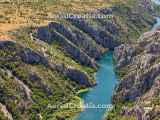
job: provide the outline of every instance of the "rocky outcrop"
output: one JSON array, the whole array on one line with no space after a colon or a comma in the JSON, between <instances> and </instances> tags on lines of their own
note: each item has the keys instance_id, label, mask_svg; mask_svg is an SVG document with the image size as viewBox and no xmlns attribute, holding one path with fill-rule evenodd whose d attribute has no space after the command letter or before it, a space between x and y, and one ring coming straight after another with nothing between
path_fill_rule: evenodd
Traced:
<instances>
[{"instance_id":1,"label":"rocky outcrop","mask_svg":"<svg viewBox=\"0 0 160 120\"><path fill-rule=\"evenodd\" d=\"M45 58L41 55L37 53L32 51L31 49L26 48L19 53L19 54L23 62L24 62L28 64L42 64L47 66L48 62L46 58Z\"/></svg>"},{"instance_id":2,"label":"rocky outcrop","mask_svg":"<svg viewBox=\"0 0 160 120\"><path fill-rule=\"evenodd\" d=\"M11 117L8 115L14 115L13 119L21 118L26 115L27 115L26 119L29 119L29 115L34 113L28 113L28 109L35 111L35 116L40 113L36 110L38 106L38 108L48 110L48 108L46 108L47 104L52 104L53 102L61 105L67 103L72 98L75 93L74 89L78 89L82 87L84 88L93 86L95 83L88 74L81 69L76 68L71 66L67 66L66 64L55 62L57 63L52 63L48 58L44 56L39 52L37 52L29 48L27 48L21 44L17 42L11 41L0 41L0 93L1 91L0 98L0 102L6 106L6 111L4 108L0 111L0 119L6 117ZM45 104L40 106L39 104L43 104L45 101ZM32 108L32 107L36 106L36 109ZM6 113L8 109L9 113ZM4 117L2 115L3 112Z\"/></svg>"},{"instance_id":3,"label":"rocky outcrop","mask_svg":"<svg viewBox=\"0 0 160 120\"><path fill-rule=\"evenodd\" d=\"M155 11L154 10L152 3L153 4L152 2L154 1L150 0L140 0L139 3L139 7L141 7L145 9L146 10L151 13L151 12Z\"/></svg>"},{"instance_id":4,"label":"rocky outcrop","mask_svg":"<svg viewBox=\"0 0 160 120\"><path fill-rule=\"evenodd\" d=\"M95 27L91 25L86 21L82 19L68 19L72 24L82 30L90 36L96 41L96 43L106 48L112 49L117 46L119 45L118 41L115 41L113 37L111 35L107 34L107 32L103 30L98 28L99 27ZM109 29L108 27L107 29Z\"/></svg>"},{"instance_id":5,"label":"rocky outcrop","mask_svg":"<svg viewBox=\"0 0 160 120\"><path fill-rule=\"evenodd\" d=\"M160 64L157 64L153 66L148 70L143 72L144 71L137 71L132 73L124 78L123 79L120 83L118 88L117 91L117 92L113 99L116 101L118 100L127 101L135 101L136 99L137 98L141 96L145 93L150 89L151 89L152 86L156 77L160 74Z\"/></svg>"},{"instance_id":6,"label":"rocky outcrop","mask_svg":"<svg viewBox=\"0 0 160 120\"><path fill-rule=\"evenodd\" d=\"M122 79L117 89L117 93L116 94L124 100L134 100L144 94L147 90L151 88L153 84L155 79L160 73L160 67L159 62L158 60L160 56L159 52L159 48L160 40L159 38L160 34L156 32L155 33L153 36L153 39L149 38L147 41L146 39L139 42L139 44L135 44L129 45L128 44L119 46L120 47L115 48L114 57L117 62L117 67L121 70L123 71L125 67L127 69L126 74ZM113 98L118 99L117 95ZM157 36L156 38L155 40L155 36Z\"/></svg>"},{"instance_id":7,"label":"rocky outcrop","mask_svg":"<svg viewBox=\"0 0 160 120\"><path fill-rule=\"evenodd\" d=\"M51 36L52 40L46 41L49 43L52 41L53 43L55 39L58 43L59 42L60 47L61 45L62 50L68 54L74 59L81 63L83 65L89 66L95 68L97 67L96 62L93 60L95 59L93 59L86 54L85 51L81 51L83 50L79 48L73 43L62 35L54 30L55 29L50 29L48 27L49 31L48 31ZM42 40L47 40L47 38L46 38ZM40 39L42 39L41 36ZM49 32L50 31L52 32Z\"/></svg>"},{"instance_id":8,"label":"rocky outcrop","mask_svg":"<svg viewBox=\"0 0 160 120\"><path fill-rule=\"evenodd\" d=\"M110 34L115 35L119 35L119 30L117 26L114 22L108 20L100 19L96 19L104 28L104 30L108 31ZM106 13L103 11L102 9L102 13ZM106 10L106 12L107 12L107 11ZM110 14L111 14L111 13L110 12Z\"/></svg>"},{"instance_id":9,"label":"rocky outcrop","mask_svg":"<svg viewBox=\"0 0 160 120\"><path fill-rule=\"evenodd\" d=\"M13 56L10 59L10 61L21 60L25 63L28 64L32 64L32 65L36 64L43 65L48 68L54 70L55 70L61 73L67 77L81 85L87 86L88 87L92 86L93 83L89 82L89 76L83 72L74 68L68 68L62 64L55 64L49 63L49 61L43 56L39 53L32 51L31 49L22 47L20 44L10 41L1 41L0 44L0 50L9 52L11 55L13 51L14 52ZM25 84L22 83L24 82L19 81L18 78L15 78L16 82L18 82L18 84L22 84L21 85L26 92L26 96L27 95L29 99L30 97L30 91ZM32 75L30 75L30 80L32 80L34 81L38 79L40 79L36 77L38 76ZM89 63L86 61L88 60L84 58L84 62ZM4 61L6 61L7 56L5 56ZM9 72L7 72L11 75L13 73ZM78 53L74 55L78 55L80 53ZM75 50L72 51L75 52ZM79 56L80 58L82 57L80 56ZM15 74L14 74L15 76L17 75ZM63 42L62 43L63 45ZM66 47L67 49L67 46Z\"/></svg>"},{"instance_id":10,"label":"rocky outcrop","mask_svg":"<svg viewBox=\"0 0 160 120\"><path fill-rule=\"evenodd\" d=\"M95 85L89 78L89 76L85 73L75 68L71 67L67 67L62 64L58 64L54 65L53 64L49 66L51 66L51 69L56 70L61 73L65 75L67 77L74 81L83 86L90 87Z\"/></svg>"},{"instance_id":11,"label":"rocky outcrop","mask_svg":"<svg viewBox=\"0 0 160 120\"><path fill-rule=\"evenodd\" d=\"M54 30L56 31L65 37L78 47L82 49L83 51L87 53L87 55L91 57L92 58L99 59L102 54L102 53L99 46L96 45L92 39L89 39L91 38L87 36L80 31L76 29L75 29L72 27L68 27L63 25L59 23L54 22L50 22L48 26L49 30Z\"/></svg>"},{"instance_id":12,"label":"rocky outcrop","mask_svg":"<svg viewBox=\"0 0 160 120\"><path fill-rule=\"evenodd\" d=\"M28 86L23 83L23 82L13 75L11 71L5 69L5 70L7 73L9 77L13 77L13 78L15 82L19 87L20 91L22 91L24 94L24 98L25 96L26 100L31 100L31 96L32 92Z\"/></svg>"},{"instance_id":13,"label":"rocky outcrop","mask_svg":"<svg viewBox=\"0 0 160 120\"><path fill-rule=\"evenodd\" d=\"M125 45L123 44L121 45L120 46L115 48L114 53L114 58L117 63L116 62L116 67L119 68L123 67L131 62L133 58L136 54L136 47L132 45L128 44Z\"/></svg>"},{"instance_id":14,"label":"rocky outcrop","mask_svg":"<svg viewBox=\"0 0 160 120\"><path fill-rule=\"evenodd\" d=\"M84 73L74 68L69 68L67 69L65 75L66 73L66 76L75 81L81 85L83 85L89 87L94 86L92 85L94 84L89 82L89 77Z\"/></svg>"},{"instance_id":15,"label":"rocky outcrop","mask_svg":"<svg viewBox=\"0 0 160 120\"><path fill-rule=\"evenodd\" d=\"M36 64L43 65L46 67L51 68L49 69L55 70L61 73L67 77L81 85L83 85L89 87L93 85L93 83L89 82L89 76L83 72L74 68L68 68L65 66L61 64L53 64L48 62L47 58L46 58L39 53L32 51L31 49L22 47L21 45L12 41L1 41L0 44L0 50L11 52L13 49L15 53L14 54L10 60L10 61L21 60L25 63L28 64L32 64L32 65ZM28 87L22 82L17 79L19 78L15 78L15 79L23 88L26 92L26 96L27 95L29 99L30 97L30 91ZM37 79L40 80L40 78L39 78L33 74L30 74L30 80L36 81ZM79 55L81 53L76 52L73 47L73 52L75 52L75 55ZM0 60L3 57L4 61L6 61L7 56L2 56L1 56ZM84 62L88 64L87 59L84 58ZM9 72L7 72L11 75L13 73ZM64 43L62 40L62 44ZM67 46L65 46L66 48L67 50ZM14 74L15 76L17 75L15 74ZM86 56L88 57L87 54ZM41 86L43 86L42 84ZM81 56L80 57L81 59Z\"/></svg>"},{"instance_id":16,"label":"rocky outcrop","mask_svg":"<svg viewBox=\"0 0 160 120\"><path fill-rule=\"evenodd\" d=\"M12 116L7 109L6 106L0 103L0 111L3 112L4 118L5 116L7 120L13 120L13 117Z\"/></svg>"},{"instance_id":17,"label":"rocky outcrop","mask_svg":"<svg viewBox=\"0 0 160 120\"><path fill-rule=\"evenodd\" d=\"M8 56L8 60L13 61L20 59L27 64L42 64L46 66L48 65L48 63L47 59L38 53L37 52L33 52L31 49L23 47L24 46L20 45L17 43L13 41L0 41L0 50L4 50L4 51L12 53L10 54L14 54L13 56L9 57ZM5 56L4 60L7 60L7 56ZM2 55L0 59L2 60L3 59Z\"/></svg>"},{"instance_id":18,"label":"rocky outcrop","mask_svg":"<svg viewBox=\"0 0 160 120\"><path fill-rule=\"evenodd\" d=\"M134 107L130 108L126 108L126 107L122 109L122 113L121 114L122 116L126 116L130 117L131 116L135 116L136 120L155 120L159 118L160 116L160 112L159 107L154 108L152 107L145 107L141 105L137 105L139 104L135 105Z\"/></svg>"},{"instance_id":19,"label":"rocky outcrop","mask_svg":"<svg viewBox=\"0 0 160 120\"><path fill-rule=\"evenodd\" d=\"M126 101L134 102L133 106L128 108L124 108L122 111L122 116L135 116L137 120L151 120L156 119L160 115L159 106L159 94L160 88L159 90L160 62L160 54L159 50L160 40L160 35L159 31L156 31L152 32L148 32L141 37L141 41L135 44L125 44L120 46L116 48L115 49L114 57L117 63L118 71L126 74L122 76L122 77L120 82L116 89L116 90L113 96L113 103L122 102L128 102ZM149 34L148 38L144 35L148 35Z\"/></svg>"},{"instance_id":20,"label":"rocky outcrop","mask_svg":"<svg viewBox=\"0 0 160 120\"><path fill-rule=\"evenodd\" d=\"M144 28L150 28L154 22L153 21L153 16L148 15L146 20L143 14L146 10L150 10L151 6L150 2L141 0L142 1L136 1L131 7L123 3L119 3L114 6L107 8L100 9L96 11L90 12L89 14L109 15L113 15L114 16L110 19L103 19L97 18L93 19L85 18L87 19L77 18L68 18L61 20L58 22L50 22L47 26L39 27L37 30L36 34L36 38L37 38L50 44L54 44L58 42L60 46L61 50L70 55L71 57L82 65L88 66L96 68L96 64L95 60L99 59L103 53L105 49L103 48L112 50L119 45L124 41L125 38L127 42L134 38L130 38L130 36L136 37L135 34L137 35L143 32ZM130 57L125 60L121 60L120 64L119 62L119 67L126 62L130 61ZM141 6L142 4L143 3L148 6L146 8Z\"/></svg>"},{"instance_id":21,"label":"rocky outcrop","mask_svg":"<svg viewBox=\"0 0 160 120\"><path fill-rule=\"evenodd\" d=\"M78 111L76 108L73 114L71 109L59 109L59 107L54 108L53 110L47 107L47 104L62 106L69 102L74 103L80 102L74 96L80 88L92 87L95 83L90 75L97 67L96 62L107 49L113 50L116 47L122 43L134 40L136 37L151 26L153 22L153 16L148 14L146 11L151 10L150 3L146 0L135 0L136 2L133 1L117 2L108 1L110 5L114 4L113 7L109 8L100 9L92 13L104 15L113 15L112 20L102 19L68 19L54 20L57 22L51 22L46 26L35 28L31 27L23 28L9 32L10 35L16 36L17 43L12 41L0 41L0 70L3 69L4 73L0 71L0 103L7 107L2 111L8 114L9 112L13 115L13 119L20 120L25 118L26 120L33 119L35 120L40 119L59 119L57 120L71 119L72 115ZM139 49L139 45L122 45L118 51L122 51L115 56L115 60L119 62L117 66L120 70L127 67L130 74L124 74L126 75L120 85L122 88L118 87L115 101L122 100L134 100L141 96L149 90L151 90L160 67L155 64L159 57L158 45L149 41L150 45L148 43L144 44L143 50ZM26 13L26 17L31 18L33 22L44 22L40 19L51 19L48 17L53 17L51 14L53 9L48 8L36 12L34 17L29 17L30 15ZM27 6L29 5L31 12L35 7L33 2L27 2ZM37 3L38 4L44 8L48 2L46 1L41 4ZM135 69L137 65L140 70ZM144 112L140 110L135 110L139 112ZM64 8L68 7L68 1L66 6ZM8 2L3 4L7 6ZM1 111L0 113L0 120L1 118ZM142 55L144 52L147 54ZM153 76L149 76L150 73ZM157 91L155 88L153 91ZM74 8L74 3L72 7ZM119 97L121 95L124 97Z\"/></svg>"},{"instance_id":22,"label":"rocky outcrop","mask_svg":"<svg viewBox=\"0 0 160 120\"><path fill-rule=\"evenodd\" d=\"M156 54L160 53L160 46L159 42L151 42L150 44L146 46L146 52L148 53L155 54L158 53Z\"/></svg>"}]
</instances>

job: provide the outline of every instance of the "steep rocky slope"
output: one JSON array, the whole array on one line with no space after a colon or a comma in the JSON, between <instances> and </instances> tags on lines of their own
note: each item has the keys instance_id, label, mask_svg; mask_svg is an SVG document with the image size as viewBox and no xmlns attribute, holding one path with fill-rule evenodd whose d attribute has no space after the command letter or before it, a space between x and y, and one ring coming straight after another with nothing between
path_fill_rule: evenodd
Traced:
<instances>
[{"instance_id":1,"label":"steep rocky slope","mask_svg":"<svg viewBox=\"0 0 160 120\"><path fill-rule=\"evenodd\" d=\"M113 19L61 19L51 22L47 25L39 27L30 25L31 26L7 32L15 39L5 41L7 40L0 39L0 113L0 119L19 120L23 119L40 120L38 119L57 120L70 119L81 110L77 108L73 109L66 109L59 107L69 103L81 103L77 95L78 90L96 85L93 75L98 66L96 62L107 49L113 49L122 43L131 42L135 42L139 35L150 28L154 22L154 18L152 14L148 14L148 11L152 13L153 9L150 1L142 0L124 1L118 0L115 2L109 2L110 6L93 12L97 14L113 15ZM30 6L28 10L30 10L33 5L28 2ZM4 2L3 5L7 6L9 2ZM55 104L58 108L52 108ZM141 92L141 94L145 93L145 90ZM156 66L152 69L155 70ZM19 9L23 11L20 7ZM39 8L43 6L39 6Z\"/></svg>"},{"instance_id":2,"label":"steep rocky slope","mask_svg":"<svg viewBox=\"0 0 160 120\"><path fill-rule=\"evenodd\" d=\"M13 41L0 41L0 84L1 82L0 88L1 92L0 93L0 102L2 105L2 112L4 112L5 108L9 111L10 116L12 116L12 119L17 119L15 120L21 119L25 116L26 119L38 119L39 115L43 115L46 120L50 115L53 117L55 116L49 113L53 110L47 106L50 104L53 105L61 105L67 102L74 101L74 95L80 87L88 87L94 85L90 81L88 76L84 73L72 67L73 68L66 67L62 64L52 64L40 53L35 52L29 48L24 47L24 46ZM59 111L54 110L55 113ZM79 102L76 99L75 101ZM63 85L60 84L63 83Z\"/></svg>"},{"instance_id":3,"label":"steep rocky slope","mask_svg":"<svg viewBox=\"0 0 160 120\"><path fill-rule=\"evenodd\" d=\"M130 116L134 117L131 119L144 120L158 120L160 117L160 34L159 30L156 31L148 32L141 36L138 43L132 44L124 44L116 48L115 49L114 57L117 64L117 68L119 69L119 73L121 77L121 80L119 84L116 89L115 93L113 96L113 102L117 107L119 103L123 103L120 106L118 113L116 113L116 117L119 116L129 118Z\"/></svg>"},{"instance_id":4,"label":"steep rocky slope","mask_svg":"<svg viewBox=\"0 0 160 120\"><path fill-rule=\"evenodd\" d=\"M33 34L35 35L34 37L38 38L38 39L48 43L49 44L54 44L55 42L59 44L61 49L62 50L66 53L70 55L73 59L77 60L81 65L89 66L95 68L97 67L95 60L99 59L102 55L105 52L106 48L112 50L116 47L122 43L129 42L133 42L137 39L139 35L152 26L154 22L154 18L152 15L153 8L152 7L151 2L143 1L140 2L135 0L135 3L130 2L132 3L127 2L127 3L120 2L116 3L113 7L108 8L100 9L96 11L92 12L92 14L106 15L110 15L114 16L109 19L102 19L98 18L94 19L81 19L75 18L61 19L57 22L51 22L46 26L38 28ZM141 5L145 4L149 7L145 7ZM151 12L149 15L148 11Z\"/></svg>"}]
</instances>

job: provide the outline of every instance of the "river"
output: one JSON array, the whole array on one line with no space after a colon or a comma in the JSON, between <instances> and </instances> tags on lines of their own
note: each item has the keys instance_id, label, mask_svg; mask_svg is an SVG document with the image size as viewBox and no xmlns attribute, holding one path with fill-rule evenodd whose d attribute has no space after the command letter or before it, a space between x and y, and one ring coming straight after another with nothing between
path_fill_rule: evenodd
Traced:
<instances>
[{"instance_id":1,"label":"river","mask_svg":"<svg viewBox=\"0 0 160 120\"><path fill-rule=\"evenodd\" d=\"M98 84L98 85L92 88L92 89L85 93L81 94L81 98L84 100L84 104L87 106L87 105L90 107L96 106L95 107L106 107L105 108L86 108L88 107L86 107L84 111L80 113L76 120L101 120L106 111L106 109L104 109L110 105L111 105L111 99L113 92L114 89L117 82L117 77L114 70L113 59L113 54L110 50L110 52L106 53L101 59L98 63L100 67L96 73L95 78L96 76L96 80Z\"/></svg>"},{"instance_id":2,"label":"river","mask_svg":"<svg viewBox=\"0 0 160 120\"><path fill-rule=\"evenodd\" d=\"M159 28L160 26L160 17L157 17L156 19L156 23L153 27L152 30L156 30L158 26Z\"/></svg>"},{"instance_id":3,"label":"river","mask_svg":"<svg viewBox=\"0 0 160 120\"><path fill-rule=\"evenodd\" d=\"M151 0L158 5L160 5L160 0Z\"/></svg>"},{"instance_id":4,"label":"river","mask_svg":"<svg viewBox=\"0 0 160 120\"><path fill-rule=\"evenodd\" d=\"M103 105L109 105L111 104L111 100L114 88L118 81L117 78L114 68L113 61L113 54L110 50L110 52L106 53L101 59L98 63L100 67L96 73L96 80L98 84L98 85L94 87L90 90L89 91L82 94L79 96L84 100L84 104L87 106L88 104L91 107L94 105L94 106ZM83 112L80 113L76 119L77 120L102 120L104 115L106 111L106 109L105 108L101 108L97 109L97 108L85 108ZM155 25L153 26L152 30L154 30L158 27L160 27L160 17L157 17L157 21ZM160 0L152 0L158 5L160 5Z\"/></svg>"},{"instance_id":5,"label":"river","mask_svg":"<svg viewBox=\"0 0 160 120\"><path fill-rule=\"evenodd\" d=\"M153 27L152 30L155 30L160 27L160 17L157 17L156 20L156 22ZM160 5L160 0L152 0L155 4Z\"/></svg>"}]
</instances>

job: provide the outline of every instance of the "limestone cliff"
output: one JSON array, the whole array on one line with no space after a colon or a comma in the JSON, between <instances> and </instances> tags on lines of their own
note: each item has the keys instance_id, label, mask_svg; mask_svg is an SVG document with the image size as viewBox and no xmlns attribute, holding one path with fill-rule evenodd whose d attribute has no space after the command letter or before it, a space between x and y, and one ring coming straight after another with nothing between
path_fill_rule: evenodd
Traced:
<instances>
[{"instance_id":1,"label":"limestone cliff","mask_svg":"<svg viewBox=\"0 0 160 120\"><path fill-rule=\"evenodd\" d=\"M159 102L160 100L160 90L159 85L160 79L159 81L160 71L160 34L159 30L155 30L157 31L153 31L145 33L141 36L140 41L134 44L125 44L115 48L115 52L114 57L117 62L117 66L121 79L119 84L116 89L115 93L113 96L113 103L124 102L133 102L132 106L129 107L124 105L120 114L123 116L133 116L139 120L157 120L160 116L160 110L159 112L160 106Z\"/></svg>"},{"instance_id":2,"label":"limestone cliff","mask_svg":"<svg viewBox=\"0 0 160 120\"><path fill-rule=\"evenodd\" d=\"M12 41L8 41L9 38L1 39L1 33L0 34L0 108L0 119L4 120L8 119L19 120L23 119L28 120L50 119L55 120L69 120L81 110L79 109L66 109L60 108L68 103L80 103L80 100L75 97L80 89L90 87L96 84L93 75L98 66L96 62L108 49L112 50L117 46L116 50L121 52L115 54L115 60L120 61L116 63L118 69L124 69L131 64L130 61L134 61L132 65L140 64L140 65L144 70L144 74L136 73L131 74L132 78L126 77L117 89L116 97L113 101L126 100L134 100L143 95L149 90L157 92L158 88L158 84L155 80L159 71L159 65L154 64L158 56L158 49L159 47L156 42L153 43L149 41L135 44L128 44L130 43L135 43L140 35L152 27L154 20L152 3L148 0L123 0L104 1L105 5L94 9L94 11L87 11L87 13L91 13L103 15L109 15L114 16L110 19L70 19L46 20L50 14L56 11L63 10L66 12L70 9L65 6L71 5L76 11L79 7L83 9L93 3L80 1L82 5L76 8L75 1L71 2L65 1L61 2L57 1L41 1L35 2L26 0L12 1L5 0L0 3L1 12L0 10L0 33L2 28L6 30L9 29L6 33L2 33L12 37ZM146 71L145 67L149 68L149 63L151 63L151 68ZM147 50L143 57L137 56L145 52ZM151 82L147 79L146 75L150 76ZM9 30L10 24L15 29ZM137 83L134 83L135 74L137 75L136 81ZM120 45L123 43L129 43L126 45ZM149 113L156 117L156 114ZM24 25L23 27L18 25L20 24ZM141 88L140 92L136 90ZM124 82L127 78L128 82ZM132 86L138 85L135 88ZM154 89L153 85L157 87ZM123 91L124 96L121 95ZM121 75L124 76L125 72ZM129 67L128 70L132 70ZM19 26L20 28L14 27ZM128 81L131 86L129 86Z\"/></svg>"}]
</instances>

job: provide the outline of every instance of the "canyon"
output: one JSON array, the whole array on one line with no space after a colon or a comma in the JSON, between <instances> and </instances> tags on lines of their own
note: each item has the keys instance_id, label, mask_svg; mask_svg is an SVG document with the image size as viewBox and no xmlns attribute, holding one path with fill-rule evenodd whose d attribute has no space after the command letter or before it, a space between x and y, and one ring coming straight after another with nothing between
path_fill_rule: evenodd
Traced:
<instances>
[{"instance_id":1,"label":"canyon","mask_svg":"<svg viewBox=\"0 0 160 120\"><path fill-rule=\"evenodd\" d=\"M41 119L52 120L71 120L82 110L78 108L64 109L63 107L51 108L47 105L55 106L53 105L62 106L68 103L79 104L82 102L77 93L81 90L92 87L93 88L99 84L95 79L94 73L102 68L98 61L101 59L103 60L102 56L110 51L114 51L113 56L117 71L117 76L120 77L111 102L109 99L109 103L113 102L113 109L105 114L107 114L105 119L109 120L132 119L156 120L159 116L159 74L160 72L159 57L160 48L159 43L159 31L153 31L146 33L152 35L148 38L144 33L150 30L156 22L155 17L155 8L154 3L149 0L127 0L124 2L120 1L111 3L111 6L91 11L97 14L113 15L113 19L62 19L49 22L47 25L24 27L6 32L8 35L13 37L5 39L4 36L0 41L0 119L5 120L17 120L26 119L37 120ZM144 110L146 106L153 106L152 109L145 114ZM6 6L10 4L6 1L4 4ZM105 62L106 68L110 66ZM110 56L108 61L112 61ZM113 63L111 63L111 68L113 68ZM113 93L113 87L111 91Z\"/></svg>"}]
</instances>

